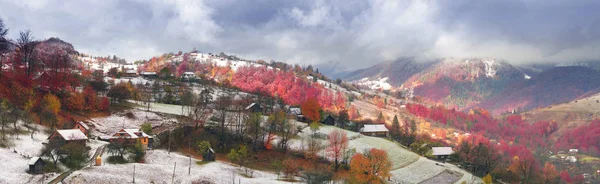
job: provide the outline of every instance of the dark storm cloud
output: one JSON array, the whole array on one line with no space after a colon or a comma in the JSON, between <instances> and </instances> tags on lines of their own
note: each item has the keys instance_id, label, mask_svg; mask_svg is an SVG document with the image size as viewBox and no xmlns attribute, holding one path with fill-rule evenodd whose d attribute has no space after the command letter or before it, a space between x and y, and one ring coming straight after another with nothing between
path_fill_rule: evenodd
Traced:
<instances>
[{"instance_id":1,"label":"dark storm cloud","mask_svg":"<svg viewBox=\"0 0 600 184\"><path fill-rule=\"evenodd\" d=\"M64 1L52 0L29 1L13 0L0 0L0 16L11 29L10 35L15 39L18 30L31 29L38 38L59 37L74 44L78 50L96 55L116 55L125 57L130 60L143 59L166 52L189 51L193 46L204 52L227 52L254 59L272 59L301 64L343 63L349 68L365 67L381 61L413 56L425 58L438 57L482 57L502 59L515 63L538 62L556 62L600 59L600 12L600 3L593 1L547 1L525 0L490 1L468 0L445 1L323 0L265 0L245 1L223 0L175 0L171 1L149 0Z\"/></svg>"}]
</instances>

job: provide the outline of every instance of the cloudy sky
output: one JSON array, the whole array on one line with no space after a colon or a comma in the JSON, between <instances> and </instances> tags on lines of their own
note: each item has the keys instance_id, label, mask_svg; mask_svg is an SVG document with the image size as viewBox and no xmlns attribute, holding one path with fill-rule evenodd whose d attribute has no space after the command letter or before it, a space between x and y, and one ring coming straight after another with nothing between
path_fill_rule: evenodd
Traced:
<instances>
[{"instance_id":1,"label":"cloudy sky","mask_svg":"<svg viewBox=\"0 0 600 184\"><path fill-rule=\"evenodd\" d=\"M0 17L10 29L10 36L15 39L19 30L31 29L36 38L58 37L73 44L79 51L96 55L117 55L130 60L145 59L167 52L188 51L195 47L202 52L226 52L252 59L278 60L290 63L309 64L340 63L350 69L366 67L382 61L405 57L431 58L448 57L480 57L502 59L514 63L579 61L600 60L600 1L534 0L504 0L500 1L474 0L431 1L377 0L163 0L0 0Z\"/></svg>"}]
</instances>

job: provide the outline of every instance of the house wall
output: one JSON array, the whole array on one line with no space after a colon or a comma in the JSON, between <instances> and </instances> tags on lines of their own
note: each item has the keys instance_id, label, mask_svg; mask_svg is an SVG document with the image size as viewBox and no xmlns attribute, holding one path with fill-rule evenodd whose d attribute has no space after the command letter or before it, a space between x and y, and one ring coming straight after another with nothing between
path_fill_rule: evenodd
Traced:
<instances>
[{"instance_id":1,"label":"house wall","mask_svg":"<svg viewBox=\"0 0 600 184\"><path fill-rule=\"evenodd\" d=\"M78 129L82 132L87 135L87 130L82 126L78 123L75 125L75 129Z\"/></svg>"}]
</instances>

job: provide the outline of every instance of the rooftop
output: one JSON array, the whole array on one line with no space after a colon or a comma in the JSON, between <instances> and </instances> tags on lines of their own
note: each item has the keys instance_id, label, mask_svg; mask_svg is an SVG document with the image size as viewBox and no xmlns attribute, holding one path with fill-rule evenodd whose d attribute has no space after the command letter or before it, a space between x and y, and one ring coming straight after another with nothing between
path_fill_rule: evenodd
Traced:
<instances>
[{"instance_id":1,"label":"rooftop","mask_svg":"<svg viewBox=\"0 0 600 184\"><path fill-rule=\"evenodd\" d=\"M361 132L387 132L389 131L385 126L384 124L366 124L361 130Z\"/></svg>"},{"instance_id":2,"label":"rooftop","mask_svg":"<svg viewBox=\"0 0 600 184\"><path fill-rule=\"evenodd\" d=\"M35 165L35 163L41 158L39 157L33 157L28 161L28 165Z\"/></svg>"},{"instance_id":3,"label":"rooftop","mask_svg":"<svg viewBox=\"0 0 600 184\"><path fill-rule=\"evenodd\" d=\"M62 130L56 130L57 133L64 139L68 141L75 140L87 140L88 138L81 130L77 129L66 129Z\"/></svg>"},{"instance_id":4,"label":"rooftop","mask_svg":"<svg viewBox=\"0 0 600 184\"><path fill-rule=\"evenodd\" d=\"M142 137L149 137L148 135L139 129L123 129L116 133L125 133L129 135L129 138L136 139Z\"/></svg>"},{"instance_id":5,"label":"rooftop","mask_svg":"<svg viewBox=\"0 0 600 184\"><path fill-rule=\"evenodd\" d=\"M89 130L89 128L84 122L80 121L77 123L79 124L84 128L87 130Z\"/></svg>"},{"instance_id":6,"label":"rooftop","mask_svg":"<svg viewBox=\"0 0 600 184\"><path fill-rule=\"evenodd\" d=\"M433 154L432 154L433 156L444 155L450 155L454 152L451 147L432 147Z\"/></svg>"}]
</instances>

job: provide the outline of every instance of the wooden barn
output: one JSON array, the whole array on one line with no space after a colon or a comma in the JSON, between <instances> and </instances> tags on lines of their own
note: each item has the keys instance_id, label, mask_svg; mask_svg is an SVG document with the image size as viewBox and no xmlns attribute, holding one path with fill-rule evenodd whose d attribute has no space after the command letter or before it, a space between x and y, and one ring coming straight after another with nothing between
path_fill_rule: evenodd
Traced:
<instances>
[{"instance_id":1,"label":"wooden barn","mask_svg":"<svg viewBox=\"0 0 600 184\"><path fill-rule=\"evenodd\" d=\"M335 118L334 118L330 115L329 115L320 123L328 125L332 125L332 126L336 125L336 121Z\"/></svg>"},{"instance_id":2,"label":"wooden barn","mask_svg":"<svg viewBox=\"0 0 600 184\"><path fill-rule=\"evenodd\" d=\"M28 162L29 168L28 172L32 174L43 174L44 172L44 168L46 164L40 157L32 157Z\"/></svg>"},{"instance_id":3,"label":"wooden barn","mask_svg":"<svg viewBox=\"0 0 600 184\"><path fill-rule=\"evenodd\" d=\"M384 124L365 124L363 128L360 129L360 133L364 135L380 137L386 137L389 135L389 131L385 126Z\"/></svg>"}]
</instances>

